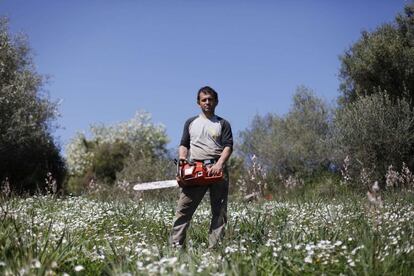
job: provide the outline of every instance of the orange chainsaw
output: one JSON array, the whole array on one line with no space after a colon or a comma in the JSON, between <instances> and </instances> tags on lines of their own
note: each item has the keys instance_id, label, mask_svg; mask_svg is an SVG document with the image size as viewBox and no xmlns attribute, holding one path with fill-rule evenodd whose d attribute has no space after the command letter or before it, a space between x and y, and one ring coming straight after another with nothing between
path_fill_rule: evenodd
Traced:
<instances>
[{"instance_id":1,"label":"orange chainsaw","mask_svg":"<svg viewBox=\"0 0 414 276\"><path fill-rule=\"evenodd\" d=\"M208 168L214 164L215 160L195 161L189 161L185 159L178 160L174 160L177 170L176 175L185 181L177 184L177 180L166 180L135 184L132 188L136 191L144 191L158 189L170 188L179 186L182 187L198 186L207 185L221 181L223 178L223 174L221 171L219 175L209 176L207 172Z\"/></svg>"},{"instance_id":2,"label":"orange chainsaw","mask_svg":"<svg viewBox=\"0 0 414 276\"><path fill-rule=\"evenodd\" d=\"M221 172L217 175L208 175L208 169L214 165L214 160L196 161L189 161L185 159L181 159L178 161L174 160L177 166L177 176L181 178L183 182L178 184L182 187L209 185L221 181L223 178L223 173Z\"/></svg>"}]
</instances>

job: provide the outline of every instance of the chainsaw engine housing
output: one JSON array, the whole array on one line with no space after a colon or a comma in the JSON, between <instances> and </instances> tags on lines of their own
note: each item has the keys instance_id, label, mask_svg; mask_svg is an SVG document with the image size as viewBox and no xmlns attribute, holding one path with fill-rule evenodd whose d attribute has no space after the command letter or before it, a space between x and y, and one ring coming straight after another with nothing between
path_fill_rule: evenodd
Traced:
<instances>
[{"instance_id":1,"label":"chainsaw engine housing","mask_svg":"<svg viewBox=\"0 0 414 276\"><path fill-rule=\"evenodd\" d=\"M207 169L214 164L205 165L202 161L187 162L189 161L180 160L177 171L178 170L177 174L185 181L181 186L197 186L208 185L219 182L223 179L223 173L221 172L217 175L212 176L208 176Z\"/></svg>"}]
</instances>

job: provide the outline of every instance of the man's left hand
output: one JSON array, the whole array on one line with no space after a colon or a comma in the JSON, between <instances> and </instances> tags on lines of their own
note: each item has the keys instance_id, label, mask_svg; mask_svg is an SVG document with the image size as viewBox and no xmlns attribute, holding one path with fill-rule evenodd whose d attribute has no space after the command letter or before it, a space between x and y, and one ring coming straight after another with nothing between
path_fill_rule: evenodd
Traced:
<instances>
[{"instance_id":1,"label":"man's left hand","mask_svg":"<svg viewBox=\"0 0 414 276\"><path fill-rule=\"evenodd\" d=\"M208 176L212 176L219 175L223 170L223 166L222 164L217 162L218 163L216 163L207 170Z\"/></svg>"}]
</instances>

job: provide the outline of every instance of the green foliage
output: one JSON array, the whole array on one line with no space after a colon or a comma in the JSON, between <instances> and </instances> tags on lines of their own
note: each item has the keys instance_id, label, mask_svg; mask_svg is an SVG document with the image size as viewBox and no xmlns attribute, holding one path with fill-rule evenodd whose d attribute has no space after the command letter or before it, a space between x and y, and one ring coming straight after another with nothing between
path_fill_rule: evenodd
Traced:
<instances>
[{"instance_id":1,"label":"green foliage","mask_svg":"<svg viewBox=\"0 0 414 276\"><path fill-rule=\"evenodd\" d=\"M357 190L350 187L346 185L340 185L340 176L336 173L325 171L321 171L310 177L305 179L305 185L300 186L294 189L288 190L283 193L274 194L275 198L282 200L296 201L299 200L309 201L310 200L330 200L334 198L350 197L356 195L360 196Z\"/></svg>"},{"instance_id":2,"label":"green foliage","mask_svg":"<svg viewBox=\"0 0 414 276\"><path fill-rule=\"evenodd\" d=\"M367 173L371 175L372 180L382 180L390 164L397 168L401 166L403 161L411 165L414 160L412 156L414 145L414 112L407 100L400 99L393 102L387 93L381 92L373 95L361 97L356 101L337 111L335 119L335 131L334 140L337 147L337 157L342 160L347 155L359 163L354 163L352 175L355 180L361 172L362 168L367 169Z\"/></svg>"},{"instance_id":3,"label":"green foliage","mask_svg":"<svg viewBox=\"0 0 414 276\"><path fill-rule=\"evenodd\" d=\"M229 160L228 160L226 165L228 169L229 173L229 183L230 181L229 192L230 194L234 194L237 193L240 188L239 186L239 182L245 175L246 169L244 163L244 159L239 156L235 155L232 155Z\"/></svg>"},{"instance_id":4,"label":"green foliage","mask_svg":"<svg viewBox=\"0 0 414 276\"><path fill-rule=\"evenodd\" d=\"M130 149L128 145L124 143L115 142L114 144L106 143L101 144L96 148L92 166L93 166L97 179L99 179L106 183L113 183L116 179L116 173L120 171L124 168L124 161L128 155Z\"/></svg>"},{"instance_id":5,"label":"green foliage","mask_svg":"<svg viewBox=\"0 0 414 276\"><path fill-rule=\"evenodd\" d=\"M330 158L329 145L328 141L330 133L330 110L326 104L320 99L315 96L311 90L305 87L299 87L293 97L293 104L288 114L282 117L274 114L268 114L262 117L257 115L252 122L249 128L241 132L241 136L240 151L245 158L255 154L268 172L274 175L280 175L284 177L288 175L298 175L305 176L310 175L327 165Z\"/></svg>"},{"instance_id":6,"label":"green foliage","mask_svg":"<svg viewBox=\"0 0 414 276\"><path fill-rule=\"evenodd\" d=\"M164 179L171 176L174 170L173 165L168 159L168 153L166 147L168 140L164 127L152 124L149 113L139 112L133 119L112 126L96 125L91 127L92 137L88 140L84 134L77 134L68 145L66 151L68 168L70 175L68 182L69 192L79 192L86 188L92 179L100 184L105 184L112 185L118 181L137 182Z\"/></svg>"},{"instance_id":7,"label":"green foliage","mask_svg":"<svg viewBox=\"0 0 414 276\"><path fill-rule=\"evenodd\" d=\"M44 91L44 77L38 74L33 63L29 46L27 40L24 36L13 36L8 31L8 24L6 18L0 18L0 180L8 178L13 190L20 192L33 191L44 186L46 174L50 171L60 184L65 173L65 167L51 133L53 127L51 123L57 117L57 105L49 100Z\"/></svg>"},{"instance_id":8,"label":"green foliage","mask_svg":"<svg viewBox=\"0 0 414 276\"><path fill-rule=\"evenodd\" d=\"M386 91L394 99L402 97L407 97L412 105L414 98L413 94L414 88L414 4L412 3L406 6L404 13L397 16L395 22L382 25L372 32L364 31L360 39L353 45L345 53L341 58L342 65L340 71L341 84L340 88L342 95L339 102L346 103L356 101L359 95L370 95L379 91Z\"/></svg>"},{"instance_id":9,"label":"green foliage","mask_svg":"<svg viewBox=\"0 0 414 276\"><path fill-rule=\"evenodd\" d=\"M118 175L118 179L122 179L132 183L152 181L170 179L175 178L175 166L171 159L167 155L155 156L143 156L137 155L135 151L132 151L132 154L129 155L125 162L125 167L120 171Z\"/></svg>"}]
</instances>

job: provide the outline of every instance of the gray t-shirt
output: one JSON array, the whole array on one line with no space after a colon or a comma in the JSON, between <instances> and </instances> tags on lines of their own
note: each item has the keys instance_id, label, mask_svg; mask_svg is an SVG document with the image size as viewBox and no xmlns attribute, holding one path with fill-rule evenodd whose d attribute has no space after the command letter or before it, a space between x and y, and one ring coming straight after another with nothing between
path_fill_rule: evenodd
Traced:
<instances>
[{"instance_id":1,"label":"gray t-shirt","mask_svg":"<svg viewBox=\"0 0 414 276\"><path fill-rule=\"evenodd\" d=\"M233 141L231 127L228 121L216 115L210 119L201 114L187 120L184 126L184 129L180 145L187 147L190 153L190 159L197 160L218 159L225 147L233 147Z\"/></svg>"}]
</instances>

